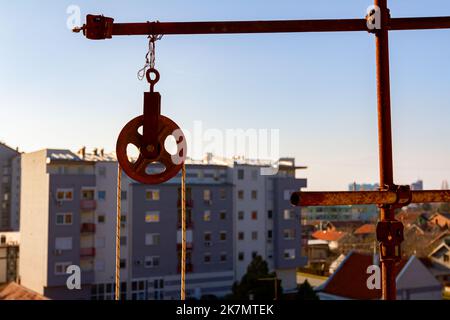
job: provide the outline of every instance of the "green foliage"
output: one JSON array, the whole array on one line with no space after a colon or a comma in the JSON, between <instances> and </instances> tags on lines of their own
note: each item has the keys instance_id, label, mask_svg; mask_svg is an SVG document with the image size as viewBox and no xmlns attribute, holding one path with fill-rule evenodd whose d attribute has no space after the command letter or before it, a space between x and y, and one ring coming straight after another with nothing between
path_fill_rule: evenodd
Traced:
<instances>
[{"instance_id":1,"label":"green foliage","mask_svg":"<svg viewBox=\"0 0 450 320\"><path fill-rule=\"evenodd\" d=\"M305 280L302 284L298 286L298 289L297 293L296 300L319 300L319 298L316 294L312 287L309 283L308 280Z\"/></svg>"},{"instance_id":2,"label":"green foliage","mask_svg":"<svg viewBox=\"0 0 450 320\"><path fill-rule=\"evenodd\" d=\"M448 202L444 203L441 203L438 210L441 213L450 213L450 203Z\"/></svg>"},{"instance_id":3,"label":"green foliage","mask_svg":"<svg viewBox=\"0 0 450 320\"><path fill-rule=\"evenodd\" d=\"M432 207L430 203L423 203L422 206L422 210L426 211L427 212L432 210Z\"/></svg>"},{"instance_id":4,"label":"green foliage","mask_svg":"<svg viewBox=\"0 0 450 320\"><path fill-rule=\"evenodd\" d=\"M247 268L247 273L242 278L240 282L234 282L232 289L232 294L227 297L228 299L245 300L249 300L252 295L254 300L273 300L275 297L275 279L270 281L270 278L276 278L276 273L269 273L267 263L263 260L261 256L256 256ZM277 293L279 299L282 293L281 281L277 280Z\"/></svg>"}]
</instances>

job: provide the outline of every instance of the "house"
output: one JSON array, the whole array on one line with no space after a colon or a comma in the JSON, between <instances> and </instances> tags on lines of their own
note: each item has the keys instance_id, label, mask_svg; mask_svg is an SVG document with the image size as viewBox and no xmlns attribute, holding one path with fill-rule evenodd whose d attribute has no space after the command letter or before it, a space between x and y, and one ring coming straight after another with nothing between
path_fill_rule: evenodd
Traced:
<instances>
[{"instance_id":1,"label":"house","mask_svg":"<svg viewBox=\"0 0 450 320\"><path fill-rule=\"evenodd\" d=\"M312 234L313 239L323 240L327 242L330 249L330 250L334 250L338 249L339 245L339 241L347 234L345 232L328 230L318 230Z\"/></svg>"},{"instance_id":2,"label":"house","mask_svg":"<svg viewBox=\"0 0 450 320\"><path fill-rule=\"evenodd\" d=\"M433 261L442 265L448 268L450 268L450 237L446 237L448 238L443 239L441 243L429 254L429 258Z\"/></svg>"},{"instance_id":3,"label":"house","mask_svg":"<svg viewBox=\"0 0 450 320\"><path fill-rule=\"evenodd\" d=\"M441 284L444 288L444 295L448 295L450 298L450 268L449 268L442 264L429 257L420 258L421 261Z\"/></svg>"},{"instance_id":4,"label":"house","mask_svg":"<svg viewBox=\"0 0 450 320\"><path fill-rule=\"evenodd\" d=\"M373 255L358 253L352 250L345 258L325 283L315 288L321 300L347 300L351 299L370 300L376 300L381 298L381 289L369 289L367 284L369 277L374 273L367 271L369 266L380 265ZM403 259L396 267L397 299L402 300L440 300L442 297L442 286L416 256L412 256L408 259Z\"/></svg>"},{"instance_id":5,"label":"house","mask_svg":"<svg viewBox=\"0 0 450 320\"><path fill-rule=\"evenodd\" d=\"M365 222L358 220L340 220L336 221L327 221L324 226L326 230L331 231L339 231L352 232L356 229L365 224L363 223Z\"/></svg>"},{"instance_id":6,"label":"house","mask_svg":"<svg viewBox=\"0 0 450 320\"><path fill-rule=\"evenodd\" d=\"M358 237L358 238L365 239L370 236L374 235L376 231L376 226L373 224L365 224L358 228L354 231L354 235Z\"/></svg>"},{"instance_id":7,"label":"house","mask_svg":"<svg viewBox=\"0 0 450 320\"><path fill-rule=\"evenodd\" d=\"M438 212L431 216L430 221L439 226L442 228L449 228L450 226L450 213L444 213Z\"/></svg>"},{"instance_id":8,"label":"house","mask_svg":"<svg viewBox=\"0 0 450 320\"><path fill-rule=\"evenodd\" d=\"M25 287L14 282L8 284L0 287L0 300L49 300L48 298Z\"/></svg>"},{"instance_id":9,"label":"house","mask_svg":"<svg viewBox=\"0 0 450 320\"><path fill-rule=\"evenodd\" d=\"M309 267L316 270L320 270L324 271L326 263L330 253L329 242L325 240L314 239L312 240L308 240L307 250L308 264Z\"/></svg>"}]
</instances>

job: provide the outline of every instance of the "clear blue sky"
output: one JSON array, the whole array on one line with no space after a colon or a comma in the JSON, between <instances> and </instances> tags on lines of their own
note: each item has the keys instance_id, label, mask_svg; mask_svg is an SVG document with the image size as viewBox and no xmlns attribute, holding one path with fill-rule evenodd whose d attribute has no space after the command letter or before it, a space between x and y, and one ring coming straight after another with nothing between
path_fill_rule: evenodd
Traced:
<instances>
[{"instance_id":1,"label":"clear blue sky","mask_svg":"<svg viewBox=\"0 0 450 320\"><path fill-rule=\"evenodd\" d=\"M189 130L195 120L202 120L205 128L279 128L281 136L281 155L296 156L297 162L310 167L301 174L309 179L310 190L346 189L349 182L377 182L378 172L374 38L366 33L306 34L192 36L166 36L157 45L157 67L163 75L158 87L163 96L163 113L174 119L180 126ZM101 13L115 18L117 22L134 21L182 21L262 19L362 18L371 1L352 0L278 1L247 0L209 1L55 1L3 1L0 11L0 140L27 151L48 147L76 149L83 145L113 150L119 130L127 121L142 111L142 96L147 84L136 79L136 72L142 66L147 44L146 37L118 37L111 40L96 42L70 32L66 27L66 8L73 3L82 9L82 22L87 13ZM409 183L418 178L424 179L425 188L439 188L443 179L450 179L450 30L391 32L391 68L395 177L397 183ZM397 0L389 2L393 17L450 15L450 1Z\"/></svg>"}]
</instances>

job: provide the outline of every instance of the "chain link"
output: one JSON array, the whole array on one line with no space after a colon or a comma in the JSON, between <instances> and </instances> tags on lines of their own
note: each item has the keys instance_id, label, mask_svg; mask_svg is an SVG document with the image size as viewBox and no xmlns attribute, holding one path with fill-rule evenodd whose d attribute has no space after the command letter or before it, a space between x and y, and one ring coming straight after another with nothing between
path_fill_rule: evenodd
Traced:
<instances>
[{"instance_id":1,"label":"chain link","mask_svg":"<svg viewBox=\"0 0 450 320\"><path fill-rule=\"evenodd\" d=\"M155 42L162 39L163 35L151 35L148 37L149 41L148 46L149 48L147 53L146 54L144 67L139 70L137 74L137 78L141 81L145 78L147 69L153 69L155 66L155 61L156 49Z\"/></svg>"}]
</instances>

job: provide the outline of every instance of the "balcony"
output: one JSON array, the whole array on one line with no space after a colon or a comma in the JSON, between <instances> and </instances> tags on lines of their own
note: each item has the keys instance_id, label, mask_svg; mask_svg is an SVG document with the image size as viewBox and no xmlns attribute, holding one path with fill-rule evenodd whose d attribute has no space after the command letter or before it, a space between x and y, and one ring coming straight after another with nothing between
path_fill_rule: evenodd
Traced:
<instances>
[{"instance_id":1,"label":"balcony","mask_svg":"<svg viewBox=\"0 0 450 320\"><path fill-rule=\"evenodd\" d=\"M186 229L192 229L194 225L192 221L186 221ZM182 226L181 221L177 221L177 228L180 229L181 229Z\"/></svg>"},{"instance_id":2,"label":"balcony","mask_svg":"<svg viewBox=\"0 0 450 320\"><path fill-rule=\"evenodd\" d=\"M192 250L193 248L193 243L191 242L187 242L186 245L186 249L188 250ZM181 243L177 243L177 250L180 251L181 251L182 247L182 244Z\"/></svg>"},{"instance_id":3,"label":"balcony","mask_svg":"<svg viewBox=\"0 0 450 320\"><path fill-rule=\"evenodd\" d=\"M193 264L191 263L186 263L186 265L185 272L188 273L192 273L193 271ZM181 266L182 265L178 264L177 269L177 273L181 273Z\"/></svg>"},{"instance_id":4,"label":"balcony","mask_svg":"<svg viewBox=\"0 0 450 320\"><path fill-rule=\"evenodd\" d=\"M80 208L83 210L95 210L96 208L96 201L94 200L81 200L80 203Z\"/></svg>"},{"instance_id":5,"label":"balcony","mask_svg":"<svg viewBox=\"0 0 450 320\"><path fill-rule=\"evenodd\" d=\"M80 228L81 233L95 233L96 231L96 225L93 223L82 223L81 226L81 230Z\"/></svg>"},{"instance_id":6,"label":"balcony","mask_svg":"<svg viewBox=\"0 0 450 320\"><path fill-rule=\"evenodd\" d=\"M191 199L186 199L186 207L189 208L193 208L193 200ZM178 207L181 208L181 199L178 199L177 204Z\"/></svg>"},{"instance_id":7,"label":"balcony","mask_svg":"<svg viewBox=\"0 0 450 320\"><path fill-rule=\"evenodd\" d=\"M95 252L96 254L95 248L80 248L80 257L82 258L95 257Z\"/></svg>"}]
</instances>

